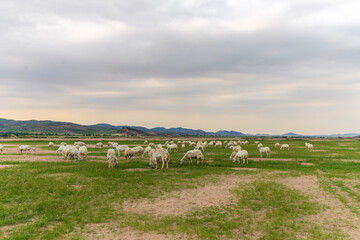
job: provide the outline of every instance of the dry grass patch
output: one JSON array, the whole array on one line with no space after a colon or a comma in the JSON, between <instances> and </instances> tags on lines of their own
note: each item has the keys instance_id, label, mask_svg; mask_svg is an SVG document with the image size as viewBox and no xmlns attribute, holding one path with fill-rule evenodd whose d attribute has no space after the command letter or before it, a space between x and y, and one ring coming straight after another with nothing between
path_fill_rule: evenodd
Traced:
<instances>
[{"instance_id":1,"label":"dry grass patch","mask_svg":"<svg viewBox=\"0 0 360 240\"><path fill-rule=\"evenodd\" d=\"M123 209L128 212L145 213L157 215L183 215L195 209L199 209L205 207L219 206L230 203L233 199L233 196L230 190L236 187L241 183L248 183L254 180L252 178L241 176L230 175L230 176L223 177L216 183L212 185L205 185L204 187L200 187L196 189L188 189L179 191L175 191L163 197L155 199L148 199L132 202L128 201L124 202Z\"/></svg>"}]
</instances>

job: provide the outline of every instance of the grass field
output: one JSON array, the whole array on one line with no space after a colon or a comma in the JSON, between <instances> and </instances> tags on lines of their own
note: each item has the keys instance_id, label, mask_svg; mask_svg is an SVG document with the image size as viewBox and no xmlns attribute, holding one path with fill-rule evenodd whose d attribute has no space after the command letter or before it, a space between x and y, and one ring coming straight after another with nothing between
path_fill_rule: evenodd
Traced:
<instances>
[{"instance_id":1,"label":"grass field","mask_svg":"<svg viewBox=\"0 0 360 240\"><path fill-rule=\"evenodd\" d=\"M208 147L205 152L205 164L197 166L194 162L180 165L180 160L185 152L180 150L176 153L172 153L169 169L155 170L150 168L147 158L136 157L127 162L121 157L118 166L113 169L108 169L106 157L107 148L95 149L94 145L98 140L86 141L90 153L87 161L67 161L55 154L55 150L47 147L49 140L28 140L24 139L13 141L4 139L0 141L5 146L4 154L0 155L0 239L360 239L360 140L306 140L314 145L314 152L308 152L305 147L305 140L295 139L279 140L261 140L262 145L272 148L271 159L261 158L253 140L249 140L250 144L242 147L249 151L249 164L234 163L228 160L231 153L231 149ZM37 147L37 152L20 155L16 150L21 143ZM282 151L274 148L275 142L290 144L290 150ZM143 140L116 142L133 146L143 144ZM149 139L149 142L160 143L165 141L157 141ZM61 141L54 141L57 147ZM66 140L71 144L75 141Z\"/></svg>"}]
</instances>

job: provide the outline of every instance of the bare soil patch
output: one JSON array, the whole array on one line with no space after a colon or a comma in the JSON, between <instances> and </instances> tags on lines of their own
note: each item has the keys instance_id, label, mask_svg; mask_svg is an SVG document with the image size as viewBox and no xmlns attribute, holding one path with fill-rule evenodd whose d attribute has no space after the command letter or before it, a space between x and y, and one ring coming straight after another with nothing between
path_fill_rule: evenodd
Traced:
<instances>
[{"instance_id":1,"label":"bare soil patch","mask_svg":"<svg viewBox=\"0 0 360 240\"><path fill-rule=\"evenodd\" d=\"M131 168L127 169L124 169L124 171L132 172L137 171L148 171L151 169L139 168Z\"/></svg>"},{"instance_id":2,"label":"bare soil patch","mask_svg":"<svg viewBox=\"0 0 360 240\"><path fill-rule=\"evenodd\" d=\"M307 166L314 166L314 164L312 163L300 163L300 165Z\"/></svg>"},{"instance_id":3,"label":"bare soil patch","mask_svg":"<svg viewBox=\"0 0 360 240\"><path fill-rule=\"evenodd\" d=\"M248 168L234 167L236 168L232 168L230 169L237 170L243 170L252 171L256 171L259 169L255 168Z\"/></svg>"},{"instance_id":4,"label":"bare soil patch","mask_svg":"<svg viewBox=\"0 0 360 240\"><path fill-rule=\"evenodd\" d=\"M279 179L277 181L291 188L296 189L308 196L309 196L311 200L316 201L327 207L318 214L305 217L304 220L316 224L320 224L323 229L334 230L339 229L343 231L343 233L348 234L351 239L360 239L360 220L358 216L352 212L341 203L338 199L327 193L319 186L318 179L314 176L303 176L299 177L291 177Z\"/></svg>"},{"instance_id":5,"label":"bare soil patch","mask_svg":"<svg viewBox=\"0 0 360 240\"><path fill-rule=\"evenodd\" d=\"M233 199L233 196L230 190L236 187L241 183L248 183L254 180L252 178L241 176L229 175L231 176L222 177L216 184L208 185L195 189L188 189L179 191L175 191L165 196L155 199L146 199L134 202L126 201L123 206L125 211L130 212L144 213L158 215L183 215L191 211L195 208L197 209L205 207L218 206L230 203Z\"/></svg>"},{"instance_id":6,"label":"bare soil patch","mask_svg":"<svg viewBox=\"0 0 360 240\"><path fill-rule=\"evenodd\" d=\"M144 232L135 230L128 227L122 229L114 224L106 223L100 223L96 224L90 224L85 227L85 231L82 235L83 239L92 240L167 240L172 239L176 240L185 239L189 239L188 237L179 235L167 235L154 232Z\"/></svg>"}]
</instances>

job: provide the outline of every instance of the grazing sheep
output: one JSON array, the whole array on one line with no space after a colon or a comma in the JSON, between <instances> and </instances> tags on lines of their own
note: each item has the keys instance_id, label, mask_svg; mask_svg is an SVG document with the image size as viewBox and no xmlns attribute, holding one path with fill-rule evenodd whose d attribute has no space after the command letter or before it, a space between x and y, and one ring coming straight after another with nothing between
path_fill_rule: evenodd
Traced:
<instances>
[{"instance_id":1,"label":"grazing sheep","mask_svg":"<svg viewBox=\"0 0 360 240\"><path fill-rule=\"evenodd\" d=\"M240 163L241 158L243 160L243 164L245 164L245 160L246 161L248 165L248 152L245 150L241 150L237 152L233 158L233 162L239 161L238 162Z\"/></svg>"},{"instance_id":2,"label":"grazing sheep","mask_svg":"<svg viewBox=\"0 0 360 240\"><path fill-rule=\"evenodd\" d=\"M144 150L145 149L140 146L137 146L133 148L133 151L135 151L135 153L140 153L141 154L141 158L143 158Z\"/></svg>"},{"instance_id":3,"label":"grazing sheep","mask_svg":"<svg viewBox=\"0 0 360 240\"><path fill-rule=\"evenodd\" d=\"M127 162L128 162L128 158L129 159L136 155L137 151L133 149L129 148L127 148L126 150L125 148L124 155L124 156Z\"/></svg>"},{"instance_id":4,"label":"grazing sheep","mask_svg":"<svg viewBox=\"0 0 360 240\"><path fill-rule=\"evenodd\" d=\"M202 150L204 152L205 151L205 147L206 147L205 143L202 143L201 141L199 142L198 142L195 148L195 150Z\"/></svg>"},{"instance_id":5,"label":"grazing sheep","mask_svg":"<svg viewBox=\"0 0 360 240\"><path fill-rule=\"evenodd\" d=\"M70 146L65 149L65 159L69 160L72 159L76 159L76 157L79 161L80 159L79 150L74 146Z\"/></svg>"},{"instance_id":6,"label":"grazing sheep","mask_svg":"<svg viewBox=\"0 0 360 240\"><path fill-rule=\"evenodd\" d=\"M153 143L149 143L149 145L151 148L155 148L157 146Z\"/></svg>"},{"instance_id":7,"label":"grazing sheep","mask_svg":"<svg viewBox=\"0 0 360 240\"><path fill-rule=\"evenodd\" d=\"M166 168L168 168L168 164L170 160L170 156L169 152L165 149L161 148L156 148L158 149L152 149L155 150L151 152L150 161L150 165L153 169L154 167L157 169L159 168L159 164L160 160L162 162L162 166L161 168L163 169L166 162Z\"/></svg>"},{"instance_id":8,"label":"grazing sheep","mask_svg":"<svg viewBox=\"0 0 360 240\"><path fill-rule=\"evenodd\" d=\"M145 139L144 144L148 144L148 141L146 140Z\"/></svg>"},{"instance_id":9,"label":"grazing sheep","mask_svg":"<svg viewBox=\"0 0 360 240\"><path fill-rule=\"evenodd\" d=\"M28 145L21 145L19 148L19 152L21 153L26 152L30 152L31 150L35 151L36 149L37 148L31 147Z\"/></svg>"},{"instance_id":10,"label":"grazing sheep","mask_svg":"<svg viewBox=\"0 0 360 240\"><path fill-rule=\"evenodd\" d=\"M310 152L313 151L313 144L309 143L305 143L306 146L308 151Z\"/></svg>"},{"instance_id":11,"label":"grazing sheep","mask_svg":"<svg viewBox=\"0 0 360 240\"><path fill-rule=\"evenodd\" d=\"M175 143L168 145L167 146L168 149L171 153L172 150L176 152L178 151L178 149L177 144L173 144Z\"/></svg>"},{"instance_id":12,"label":"grazing sheep","mask_svg":"<svg viewBox=\"0 0 360 240\"><path fill-rule=\"evenodd\" d=\"M3 151L4 147L1 143L0 145L0 153L3 154Z\"/></svg>"},{"instance_id":13,"label":"grazing sheep","mask_svg":"<svg viewBox=\"0 0 360 240\"><path fill-rule=\"evenodd\" d=\"M85 158L87 161L88 150L86 146L81 146L79 149L79 160L82 160L80 159Z\"/></svg>"},{"instance_id":14,"label":"grazing sheep","mask_svg":"<svg viewBox=\"0 0 360 240\"><path fill-rule=\"evenodd\" d=\"M190 141L189 146L196 146L196 143L195 142L191 142Z\"/></svg>"},{"instance_id":15,"label":"grazing sheep","mask_svg":"<svg viewBox=\"0 0 360 240\"><path fill-rule=\"evenodd\" d=\"M108 147L110 147L115 143L110 141L109 141L107 144Z\"/></svg>"},{"instance_id":16,"label":"grazing sheep","mask_svg":"<svg viewBox=\"0 0 360 240\"><path fill-rule=\"evenodd\" d=\"M182 149L184 152L186 147L185 143L182 143Z\"/></svg>"},{"instance_id":17,"label":"grazing sheep","mask_svg":"<svg viewBox=\"0 0 360 240\"><path fill-rule=\"evenodd\" d=\"M62 154L63 151L65 147L68 147L65 145L60 145L58 149L57 149L55 153L58 154Z\"/></svg>"},{"instance_id":18,"label":"grazing sheep","mask_svg":"<svg viewBox=\"0 0 360 240\"><path fill-rule=\"evenodd\" d=\"M289 150L289 148L290 148L288 144L282 144L280 148L280 150L284 150L285 149Z\"/></svg>"},{"instance_id":19,"label":"grazing sheep","mask_svg":"<svg viewBox=\"0 0 360 240\"><path fill-rule=\"evenodd\" d=\"M262 159L262 154L265 153L267 154L267 158L270 158L271 152L270 148L268 147L261 147L259 148L258 148Z\"/></svg>"},{"instance_id":20,"label":"grazing sheep","mask_svg":"<svg viewBox=\"0 0 360 240\"><path fill-rule=\"evenodd\" d=\"M202 163L203 165L204 161L204 156L200 150L191 150L187 152L180 161L180 164L183 164L186 158L187 159L191 161L189 162L192 162L192 159L197 159L197 164L199 164L199 159Z\"/></svg>"},{"instance_id":21,"label":"grazing sheep","mask_svg":"<svg viewBox=\"0 0 360 240\"><path fill-rule=\"evenodd\" d=\"M56 145L52 142L49 142L48 147L54 148L55 146Z\"/></svg>"},{"instance_id":22,"label":"grazing sheep","mask_svg":"<svg viewBox=\"0 0 360 240\"><path fill-rule=\"evenodd\" d=\"M96 142L95 148L103 148L103 143L102 142L98 142L97 144Z\"/></svg>"},{"instance_id":23,"label":"grazing sheep","mask_svg":"<svg viewBox=\"0 0 360 240\"><path fill-rule=\"evenodd\" d=\"M109 163L108 167L111 168L112 168L117 165L117 160L116 156L115 151L114 149L108 149L107 151L107 155L108 165Z\"/></svg>"},{"instance_id":24,"label":"grazing sheep","mask_svg":"<svg viewBox=\"0 0 360 240\"><path fill-rule=\"evenodd\" d=\"M233 159L237 152L241 150L241 146L234 146L236 147L231 147L233 151L230 157L230 160L234 160Z\"/></svg>"},{"instance_id":25,"label":"grazing sheep","mask_svg":"<svg viewBox=\"0 0 360 240\"><path fill-rule=\"evenodd\" d=\"M147 146L144 151L144 156L146 153L149 157L149 154L152 148L149 146Z\"/></svg>"},{"instance_id":26,"label":"grazing sheep","mask_svg":"<svg viewBox=\"0 0 360 240\"><path fill-rule=\"evenodd\" d=\"M117 148L116 149L119 157L121 154L121 152L125 152L126 149L129 148L127 145L119 145L115 147Z\"/></svg>"},{"instance_id":27,"label":"grazing sheep","mask_svg":"<svg viewBox=\"0 0 360 240\"><path fill-rule=\"evenodd\" d=\"M275 143L274 147L275 145L275 148L280 148L281 147L280 143Z\"/></svg>"},{"instance_id":28,"label":"grazing sheep","mask_svg":"<svg viewBox=\"0 0 360 240\"><path fill-rule=\"evenodd\" d=\"M215 147L222 147L222 142L218 141L215 143Z\"/></svg>"},{"instance_id":29,"label":"grazing sheep","mask_svg":"<svg viewBox=\"0 0 360 240\"><path fill-rule=\"evenodd\" d=\"M87 145L83 142L74 142L75 147L77 145L81 147L81 146L85 146Z\"/></svg>"},{"instance_id":30,"label":"grazing sheep","mask_svg":"<svg viewBox=\"0 0 360 240\"><path fill-rule=\"evenodd\" d=\"M61 141L60 146L67 146L67 143L66 142L62 142Z\"/></svg>"}]
</instances>

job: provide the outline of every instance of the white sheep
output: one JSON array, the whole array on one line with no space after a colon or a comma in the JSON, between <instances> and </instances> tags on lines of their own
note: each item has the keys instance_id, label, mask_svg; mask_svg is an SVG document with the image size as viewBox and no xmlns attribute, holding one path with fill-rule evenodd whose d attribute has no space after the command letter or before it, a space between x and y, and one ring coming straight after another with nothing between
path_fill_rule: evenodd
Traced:
<instances>
[{"instance_id":1,"label":"white sheep","mask_svg":"<svg viewBox=\"0 0 360 240\"><path fill-rule=\"evenodd\" d=\"M103 143L102 142L98 142L97 144L96 142L95 148L103 148Z\"/></svg>"},{"instance_id":2,"label":"white sheep","mask_svg":"<svg viewBox=\"0 0 360 240\"><path fill-rule=\"evenodd\" d=\"M28 145L22 145L20 146L19 147L19 152L21 153L26 152L30 152L31 150L35 151L36 149L37 148L31 147Z\"/></svg>"},{"instance_id":3,"label":"white sheep","mask_svg":"<svg viewBox=\"0 0 360 240\"><path fill-rule=\"evenodd\" d=\"M176 152L178 151L178 147L177 144L174 143L172 144L167 145L168 150L171 152L172 150Z\"/></svg>"},{"instance_id":4,"label":"white sheep","mask_svg":"<svg viewBox=\"0 0 360 240\"><path fill-rule=\"evenodd\" d=\"M257 145L258 150L260 147L263 147L263 144L259 143Z\"/></svg>"},{"instance_id":5,"label":"white sheep","mask_svg":"<svg viewBox=\"0 0 360 240\"><path fill-rule=\"evenodd\" d=\"M62 146L67 146L67 143L66 142L62 142L61 141L60 146L64 145Z\"/></svg>"},{"instance_id":6,"label":"white sheep","mask_svg":"<svg viewBox=\"0 0 360 240\"><path fill-rule=\"evenodd\" d=\"M241 150L241 146L237 146L233 147L231 145L232 151L233 149L231 156L230 155L230 160L234 160L233 159L237 152Z\"/></svg>"},{"instance_id":7,"label":"white sheep","mask_svg":"<svg viewBox=\"0 0 360 240\"><path fill-rule=\"evenodd\" d=\"M57 149L55 153L58 154L62 154L63 151L66 146L67 145L60 145L58 149Z\"/></svg>"},{"instance_id":8,"label":"white sheep","mask_svg":"<svg viewBox=\"0 0 360 240\"><path fill-rule=\"evenodd\" d=\"M144 144L148 144L148 141L146 140L145 139Z\"/></svg>"},{"instance_id":9,"label":"white sheep","mask_svg":"<svg viewBox=\"0 0 360 240\"><path fill-rule=\"evenodd\" d=\"M308 151L310 152L313 151L313 144L309 143L305 143Z\"/></svg>"},{"instance_id":10,"label":"white sheep","mask_svg":"<svg viewBox=\"0 0 360 240\"><path fill-rule=\"evenodd\" d=\"M182 149L184 152L186 147L185 143L182 143Z\"/></svg>"},{"instance_id":11,"label":"white sheep","mask_svg":"<svg viewBox=\"0 0 360 240\"><path fill-rule=\"evenodd\" d=\"M88 150L86 146L81 146L79 149L79 160L83 159L84 157L87 161Z\"/></svg>"},{"instance_id":12,"label":"white sheep","mask_svg":"<svg viewBox=\"0 0 360 240\"><path fill-rule=\"evenodd\" d=\"M153 169L155 167L157 170L159 167L159 163L161 160L162 164L162 167L163 169L166 162L166 168L168 168L168 164L170 160L170 156L169 152L165 149L161 148L156 148L158 149L151 149L155 151L151 151L150 161L150 165Z\"/></svg>"},{"instance_id":13,"label":"white sheep","mask_svg":"<svg viewBox=\"0 0 360 240\"><path fill-rule=\"evenodd\" d=\"M129 148L125 149L124 154L124 156L126 160L127 161L138 153L140 153L143 158L144 149L142 147L138 146L137 147L131 148Z\"/></svg>"},{"instance_id":14,"label":"white sheep","mask_svg":"<svg viewBox=\"0 0 360 240\"><path fill-rule=\"evenodd\" d=\"M1 143L0 145L0 153L3 154L3 151L4 147Z\"/></svg>"},{"instance_id":15,"label":"white sheep","mask_svg":"<svg viewBox=\"0 0 360 240\"><path fill-rule=\"evenodd\" d=\"M143 158L144 150L144 148L140 146L137 146L133 148L133 151L135 151L135 153L140 153L142 158Z\"/></svg>"},{"instance_id":16,"label":"white sheep","mask_svg":"<svg viewBox=\"0 0 360 240\"><path fill-rule=\"evenodd\" d=\"M243 160L243 164L245 164L245 160L246 161L248 165L248 152L245 150L241 150L237 152L233 158L233 162L239 161L238 162L240 163L241 158Z\"/></svg>"},{"instance_id":17,"label":"white sheep","mask_svg":"<svg viewBox=\"0 0 360 240\"><path fill-rule=\"evenodd\" d=\"M113 168L116 164L117 166L117 161L115 151L114 149L108 149L107 151L107 155L108 165L109 163L108 167L110 168Z\"/></svg>"},{"instance_id":18,"label":"white sheep","mask_svg":"<svg viewBox=\"0 0 360 240\"><path fill-rule=\"evenodd\" d=\"M107 144L108 147L111 147L114 143L115 142L109 141Z\"/></svg>"},{"instance_id":19,"label":"white sheep","mask_svg":"<svg viewBox=\"0 0 360 240\"><path fill-rule=\"evenodd\" d=\"M268 147L261 147L259 148L258 148L262 159L262 154L265 153L266 153L268 158L270 158L271 152L270 148Z\"/></svg>"},{"instance_id":20,"label":"white sheep","mask_svg":"<svg viewBox=\"0 0 360 240\"><path fill-rule=\"evenodd\" d=\"M149 145L151 148L155 148L157 146L153 143L149 143Z\"/></svg>"},{"instance_id":21,"label":"white sheep","mask_svg":"<svg viewBox=\"0 0 360 240\"><path fill-rule=\"evenodd\" d=\"M52 142L49 142L48 147L54 148L55 146L56 145Z\"/></svg>"},{"instance_id":22,"label":"white sheep","mask_svg":"<svg viewBox=\"0 0 360 240\"><path fill-rule=\"evenodd\" d=\"M67 147L65 150L65 158L68 160L72 159L76 159L76 157L79 161L80 160L79 157L79 150L74 146L69 146L71 147Z\"/></svg>"},{"instance_id":23,"label":"white sheep","mask_svg":"<svg viewBox=\"0 0 360 240\"><path fill-rule=\"evenodd\" d=\"M218 141L215 143L215 147L222 147L222 142Z\"/></svg>"},{"instance_id":24,"label":"white sheep","mask_svg":"<svg viewBox=\"0 0 360 240\"><path fill-rule=\"evenodd\" d=\"M117 148L116 149L119 157L121 154L121 152L125 152L126 149L129 148L128 145L119 145L115 147Z\"/></svg>"},{"instance_id":25,"label":"white sheep","mask_svg":"<svg viewBox=\"0 0 360 240\"><path fill-rule=\"evenodd\" d=\"M145 154L149 156L149 154L152 148L149 146L147 146L144 151L144 156Z\"/></svg>"},{"instance_id":26,"label":"white sheep","mask_svg":"<svg viewBox=\"0 0 360 240\"><path fill-rule=\"evenodd\" d=\"M289 144L282 144L280 148L280 150L284 150L285 149L289 150L290 149Z\"/></svg>"},{"instance_id":27,"label":"white sheep","mask_svg":"<svg viewBox=\"0 0 360 240\"><path fill-rule=\"evenodd\" d=\"M191 150L187 152L180 161L180 164L183 164L185 160L186 159L190 160L191 163L192 159L197 159L197 164L199 164L199 159L202 163L203 165L204 161L204 156L200 150Z\"/></svg>"},{"instance_id":28,"label":"white sheep","mask_svg":"<svg viewBox=\"0 0 360 240\"><path fill-rule=\"evenodd\" d=\"M275 143L274 147L275 145L275 148L280 148L281 147L280 143L276 142L278 143Z\"/></svg>"}]
</instances>

